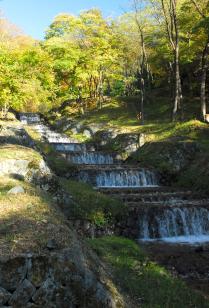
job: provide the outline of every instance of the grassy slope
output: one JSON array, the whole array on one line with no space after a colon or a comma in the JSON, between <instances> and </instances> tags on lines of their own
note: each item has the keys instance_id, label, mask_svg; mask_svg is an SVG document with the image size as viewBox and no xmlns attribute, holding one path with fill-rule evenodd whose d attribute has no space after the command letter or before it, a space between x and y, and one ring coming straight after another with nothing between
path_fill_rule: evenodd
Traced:
<instances>
[{"instance_id":1,"label":"grassy slope","mask_svg":"<svg viewBox=\"0 0 209 308\"><path fill-rule=\"evenodd\" d=\"M163 98L155 98L155 101L149 103L145 108L145 125L141 127L139 120L137 120L137 104L138 98L134 97L132 98L123 98L113 99L104 105L101 110L92 110L84 115L74 114L75 115L69 114L63 109L63 115L73 118L82 124L103 124L103 128L111 128L113 127L118 130L125 133L133 132L140 133L144 133L148 134L148 141L162 141L175 136L185 136L185 138L194 139L194 140L201 139L203 143L209 144L208 135L209 137L209 132L207 129L208 125L196 120L198 113L197 107L200 103L197 101L187 102L187 109L184 114L186 121L181 123L182 122L170 123L171 106L167 99Z\"/></svg>"},{"instance_id":2,"label":"grassy slope","mask_svg":"<svg viewBox=\"0 0 209 308\"><path fill-rule=\"evenodd\" d=\"M167 156L171 153L175 153L178 148L180 142L189 143L196 143L201 153L192 153L190 159L193 160L188 168L184 169L177 177L177 183L175 178L175 185L189 187L193 186L197 190L209 193L209 187L207 184L209 180L209 125L197 120L198 117L200 104L198 99L191 100L187 99L184 103L184 122L178 122L172 123L170 120L172 106L169 99L154 96L145 107L145 125L142 126L137 119L137 98L123 98L113 99L104 105L101 110L92 110L84 115L74 114L68 114L67 109L63 110L62 114L75 120L85 125L98 124L103 124L103 129L113 128L122 133L145 133L148 144L132 157L133 162L140 162L140 165L151 166L156 168L160 171L170 174L171 166L168 162ZM110 144L111 148L109 150L115 150L114 145Z\"/></svg>"},{"instance_id":3,"label":"grassy slope","mask_svg":"<svg viewBox=\"0 0 209 308\"><path fill-rule=\"evenodd\" d=\"M68 180L62 179L62 184L63 188L71 194L75 202L72 208L71 213L73 218L83 220L88 220L94 224L98 226L102 226L110 224L110 225L114 223L116 218L118 219L125 214L126 210L124 204L117 200L115 200L107 196L93 190L92 187L84 183Z\"/></svg>"},{"instance_id":4,"label":"grassy slope","mask_svg":"<svg viewBox=\"0 0 209 308\"><path fill-rule=\"evenodd\" d=\"M53 202L52 198L48 195L39 190L32 185L31 184L5 177L0 177L0 255L8 255L20 253L28 251L36 252L46 250L47 241L54 238L61 248L65 247L70 244L70 236L64 221L65 221L64 217ZM7 195L7 191L18 185L24 187L26 193L15 195Z\"/></svg>"},{"instance_id":5,"label":"grassy slope","mask_svg":"<svg viewBox=\"0 0 209 308\"><path fill-rule=\"evenodd\" d=\"M69 230L66 224L65 218L58 208L50 195L42 191L33 185L11 177L4 176L0 178L0 256L13 255L29 251L32 252L47 251L47 242L51 239L55 239L56 243L58 243L58 248L63 248L69 246L71 242L71 238L72 234L69 234ZM26 160L30 161L29 167L33 168L38 166L42 158L39 152L27 147L15 144L6 144L0 143L0 165L5 159ZM26 192L16 195L8 195L7 192L15 186L22 186ZM18 121L6 122L0 120L0 127L19 127L20 125ZM11 133L8 129L8 135Z\"/></svg>"},{"instance_id":6,"label":"grassy slope","mask_svg":"<svg viewBox=\"0 0 209 308\"><path fill-rule=\"evenodd\" d=\"M94 224L98 226L104 226L114 224L116 217L120 217L125 214L126 210L124 204L117 200L111 198L100 193L96 191L89 185L79 182L62 178L65 174L76 171L74 166L69 163L63 158L58 155L53 149L53 148L41 141L40 135L32 130L28 126L27 130L28 134L32 137L40 151L45 155L46 159L49 164L51 168L60 178L60 183L61 187L71 195L73 199L72 208L71 206L70 212L72 219L87 220Z\"/></svg>"},{"instance_id":7,"label":"grassy slope","mask_svg":"<svg viewBox=\"0 0 209 308\"><path fill-rule=\"evenodd\" d=\"M129 295L135 303L136 307L142 306L151 308L162 307L176 308L195 307L203 308L204 307L209 307L209 302L203 299L203 297L197 293L191 290L181 281L173 277L162 267L150 261L137 244L130 240L124 238L114 237L104 237L99 239L87 240L90 245L98 254L111 268L115 282L123 291Z\"/></svg>"},{"instance_id":8,"label":"grassy slope","mask_svg":"<svg viewBox=\"0 0 209 308\"><path fill-rule=\"evenodd\" d=\"M186 287L184 283L179 280L172 278L170 274L161 267L150 261L137 244L130 240L116 237L105 237L100 239L88 240L89 245L93 248L112 270L114 279L118 285L129 297L133 299L135 306L152 307L209 307L209 303L204 300L203 297ZM202 147L208 148L208 126L196 120L192 120L188 113L187 118L189 120L184 123L170 123L167 119L170 110L167 106L165 101L160 100L153 102L147 111L147 119L144 126L140 126L136 117L136 108L134 101L121 102L121 100L115 100L106 105L102 110L92 112L83 116L74 116L77 120L85 124L98 123L103 123L105 129L110 127L114 127L122 132L142 132L149 133L149 141L155 142L172 140L173 137L184 136L187 141L198 141ZM83 210L87 210L89 206L94 206L94 195L89 194L89 188L85 187L80 184L69 182L68 183L79 203L79 199L84 206ZM84 192L83 196L78 196Z\"/></svg>"}]
</instances>

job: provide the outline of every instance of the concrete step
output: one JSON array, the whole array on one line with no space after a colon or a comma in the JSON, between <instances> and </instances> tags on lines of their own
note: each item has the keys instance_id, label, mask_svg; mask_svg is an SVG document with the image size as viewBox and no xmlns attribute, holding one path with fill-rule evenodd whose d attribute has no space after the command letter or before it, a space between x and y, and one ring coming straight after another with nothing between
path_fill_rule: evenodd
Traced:
<instances>
[{"instance_id":1,"label":"concrete step","mask_svg":"<svg viewBox=\"0 0 209 308\"><path fill-rule=\"evenodd\" d=\"M92 165L96 166L105 165L109 165L113 166L114 164L118 164L122 161L117 158L117 154L100 151L72 151L70 152L64 152L62 153L67 160L72 163L80 165Z\"/></svg>"},{"instance_id":2,"label":"concrete step","mask_svg":"<svg viewBox=\"0 0 209 308\"><path fill-rule=\"evenodd\" d=\"M102 193L112 195L117 195L126 194L124 195L131 194L137 194L156 193L163 193L161 192L170 193L175 193L177 192L176 188L163 186L158 186L154 187L124 187L119 188L117 187L112 187L104 188L106 187L98 188L94 188L94 189L99 191ZM180 191L182 192L186 192L191 193L191 191Z\"/></svg>"},{"instance_id":3,"label":"concrete step","mask_svg":"<svg viewBox=\"0 0 209 308\"><path fill-rule=\"evenodd\" d=\"M196 200L176 200L170 201L152 202L125 202L126 205L133 208L147 208L166 207L198 207L209 208L209 199L201 199Z\"/></svg>"},{"instance_id":4,"label":"concrete step","mask_svg":"<svg viewBox=\"0 0 209 308\"><path fill-rule=\"evenodd\" d=\"M125 194L124 193L118 194L108 194L112 196L111 197L119 199L125 202L158 202L172 200L170 201L185 200L190 200L194 198L192 192L151 192L153 193L147 192L147 193L143 193L131 194L133 193Z\"/></svg>"},{"instance_id":5,"label":"concrete step","mask_svg":"<svg viewBox=\"0 0 209 308\"><path fill-rule=\"evenodd\" d=\"M141 168L138 166L125 164L121 164L121 163L119 164L112 164L114 165L103 164L99 165L99 166L95 164L96 165L83 165L79 166L80 170L84 171L88 171L95 170L99 172L102 171L112 171L119 170L117 171L134 170L140 170L144 169L145 170L150 170L145 168Z\"/></svg>"},{"instance_id":6,"label":"concrete step","mask_svg":"<svg viewBox=\"0 0 209 308\"><path fill-rule=\"evenodd\" d=\"M66 142L68 143L52 143L54 142L50 143L55 149L57 151L63 153L70 153L76 151L95 151L95 146L93 144L83 143L71 142L73 143Z\"/></svg>"}]
</instances>

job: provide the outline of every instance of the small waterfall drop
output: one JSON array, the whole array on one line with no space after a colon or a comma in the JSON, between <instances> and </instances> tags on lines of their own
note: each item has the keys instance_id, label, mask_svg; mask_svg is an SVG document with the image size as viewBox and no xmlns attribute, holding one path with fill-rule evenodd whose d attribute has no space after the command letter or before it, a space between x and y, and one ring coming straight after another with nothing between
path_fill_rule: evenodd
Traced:
<instances>
[{"instance_id":1,"label":"small waterfall drop","mask_svg":"<svg viewBox=\"0 0 209 308\"><path fill-rule=\"evenodd\" d=\"M168 208L152 209L145 210L140 219L139 232L139 239L144 241L161 240L169 242L200 242L205 240L209 241L209 209L201 207L172 207Z\"/></svg>"},{"instance_id":2,"label":"small waterfall drop","mask_svg":"<svg viewBox=\"0 0 209 308\"><path fill-rule=\"evenodd\" d=\"M154 173L148 170L143 169L139 170L133 170L129 169L131 170L118 170L102 171L97 175L96 180L96 186L99 187L147 187L158 186L158 183L156 177Z\"/></svg>"},{"instance_id":3,"label":"small waterfall drop","mask_svg":"<svg viewBox=\"0 0 209 308\"><path fill-rule=\"evenodd\" d=\"M52 144L56 151L61 152L74 152L83 151L87 151L87 147L86 144L78 143L52 143Z\"/></svg>"},{"instance_id":4,"label":"small waterfall drop","mask_svg":"<svg viewBox=\"0 0 209 308\"><path fill-rule=\"evenodd\" d=\"M78 153L74 152L74 153L67 154L67 160L75 164L83 164L98 165L114 164L114 159L113 155L102 153L94 152L90 152L86 151L88 152L82 152Z\"/></svg>"},{"instance_id":5,"label":"small waterfall drop","mask_svg":"<svg viewBox=\"0 0 209 308\"><path fill-rule=\"evenodd\" d=\"M39 114L29 113L21 113L19 117L21 122L24 124L29 124L40 123L41 120Z\"/></svg>"}]
</instances>

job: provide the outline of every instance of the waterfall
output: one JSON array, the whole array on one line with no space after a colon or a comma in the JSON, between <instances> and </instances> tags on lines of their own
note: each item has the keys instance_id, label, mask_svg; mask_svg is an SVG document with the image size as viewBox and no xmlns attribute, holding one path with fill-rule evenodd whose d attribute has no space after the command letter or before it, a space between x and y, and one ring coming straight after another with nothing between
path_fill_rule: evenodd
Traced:
<instances>
[{"instance_id":1,"label":"waterfall","mask_svg":"<svg viewBox=\"0 0 209 308\"><path fill-rule=\"evenodd\" d=\"M130 170L116 170L102 171L97 175L96 180L96 186L99 187L147 187L156 186L158 185L156 177L154 173L150 171L144 169L136 170L132 170L128 169Z\"/></svg>"},{"instance_id":2,"label":"waterfall","mask_svg":"<svg viewBox=\"0 0 209 308\"><path fill-rule=\"evenodd\" d=\"M40 116L38 114L28 113L22 113L24 114L20 114L20 121L25 124L40 123L41 119L40 121Z\"/></svg>"},{"instance_id":3,"label":"waterfall","mask_svg":"<svg viewBox=\"0 0 209 308\"><path fill-rule=\"evenodd\" d=\"M209 211L207 208L199 207L171 207L169 208L149 209L144 212L140 218L139 229L139 238L146 241L153 240L162 240L170 242L191 242L205 241L206 237L209 242Z\"/></svg>"},{"instance_id":4,"label":"waterfall","mask_svg":"<svg viewBox=\"0 0 209 308\"><path fill-rule=\"evenodd\" d=\"M67 160L75 164L86 164L99 165L112 164L114 163L114 159L113 155L103 153L93 152L84 152L76 153L77 152L73 153L67 154Z\"/></svg>"},{"instance_id":5,"label":"waterfall","mask_svg":"<svg viewBox=\"0 0 209 308\"><path fill-rule=\"evenodd\" d=\"M55 143L53 144L52 142L52 144L56 151L63 152L69 152L73 151L71 152L86 151L87 149L86 144L76 143Z\"/></svg>"}]
</instances>

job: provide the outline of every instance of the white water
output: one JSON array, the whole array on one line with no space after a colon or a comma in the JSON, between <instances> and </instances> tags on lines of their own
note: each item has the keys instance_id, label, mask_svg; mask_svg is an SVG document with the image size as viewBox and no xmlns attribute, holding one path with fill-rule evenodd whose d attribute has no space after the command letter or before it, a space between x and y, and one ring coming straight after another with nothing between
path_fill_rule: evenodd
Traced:
<instances>
[{"instance_id":1,"label":"white water","mask_svg":"<svg viewBox=\"0 0 209 308\"><path fill-rule=\"evenodd\" d=\"M53 144L53 145L56 151L63 152L85 151L87 150L86 145L87 144L77 143L57 143Z\"/></svg>"},{"instance_id":2,"label":"white water","mask_svg":"<svg viewBox=\"0 0 209 308\"><path fill-rule=\"evenodd\" d=\"M209 242L209 211L207 208L195 207L175 207L177 208L158 209L154 210L154 213L152 210L145 212L140 221L140 226L139 239L145 241L154 241L158 240L173 243L188 243Z\"/></svg>"},{"instance_id":3,"label":"white water","mask_svg":"<svg viewBox=\"0 0 209 308\"><path fill-rule=\"evenodd\" d=\"M67 155L67 160L75 164L90 164L97 165L113 164L114 162L114 158L112 155L108 154L101 153L95 152L82 152L78 153L71 153Z\"/></svg>"},{"instance_id":4,"label":"white water","mask_svg":"<svg viewBox=\"0 0 209 308\"><path fill-rule=\"evenodd\" d=\"M24 114L20 115L20 121L25 124L38 123L40 122L40 116L37 114Z\"/></svg>"},{"instance_id":5,"label":"white water","mask_svg":"<svg viewBox=\"0 0 209 308\"><path fill-rule=\"evenodd\" d=\"M139 170L120 170L106 171L102 171L97 175L96 180L96 186L99 187L147 187L158 186L158 183L155 175L153 172L146 170L143 169Z\"/></svg>"}]
</instances>

